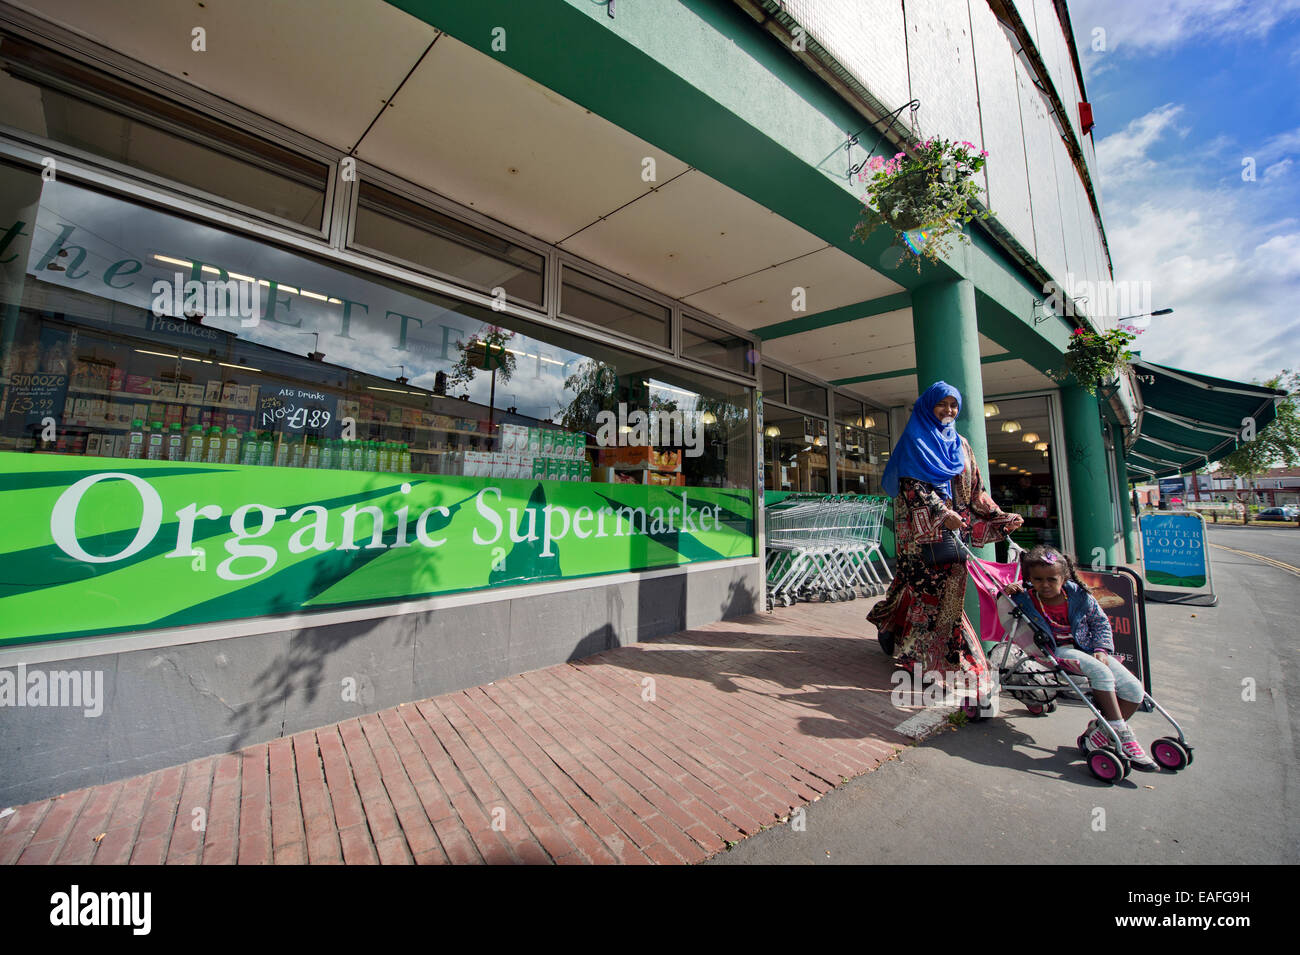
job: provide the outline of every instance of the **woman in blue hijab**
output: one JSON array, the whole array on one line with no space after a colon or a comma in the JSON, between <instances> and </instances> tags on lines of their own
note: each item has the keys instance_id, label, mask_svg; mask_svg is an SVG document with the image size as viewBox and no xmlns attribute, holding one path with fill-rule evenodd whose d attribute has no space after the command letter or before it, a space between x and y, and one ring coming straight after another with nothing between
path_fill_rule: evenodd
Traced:
<instances>
[{"instance_id":1,"label":"woman in blue hijab","mask_svg":"<svg viewBox=\"0 0 1300 955\"><path fill-rule=\"evenodd\" d=\"M867 619L877 627L882 648L907 670L919 665L924 672L953 673L960 671L974 675L982 691L988 684L988 665L980 643L963 612L967 568L954 536L961 534L973 547L1000 541L1021 525L1021 516L1002 512L985 491L970 445L955 429L962 406L959 390L941 381L933 383L916 401L909 422L893 450L881 482L894 500L894 524L897 553L897 572L886 595L872 610Z\"/></svg>"}]
</instances>

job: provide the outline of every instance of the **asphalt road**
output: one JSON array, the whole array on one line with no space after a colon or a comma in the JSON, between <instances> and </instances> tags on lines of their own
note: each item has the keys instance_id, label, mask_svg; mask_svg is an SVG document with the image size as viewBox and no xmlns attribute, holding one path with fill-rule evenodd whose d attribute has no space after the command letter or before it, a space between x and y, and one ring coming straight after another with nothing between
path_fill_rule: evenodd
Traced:
<instances>
[{"instance_id":1,"label":"asphalt road","mask_svg":"<svg viewBox=\"0 0 1300 955\"><path fill-rule=\"evenodd\" d=\"M938 733L874 771L833 790L805 811L802 832L789 824L767 829L705 864L980 863L1054 864L1300 863L1300 703L1295 698L1300 659L1296 612L1300 607L1300 575L1212 547L1213 574L1220 601L1216 608L1147 604L1153 695L1180 721L1195 750L1194 764L1178 774L1134 772L1118 786L1094 781L1074 746L1089 713L1079 704L1063 704L1054 715L1034 717L1007 697L1000 717ZM1254 552L1300 567L1300 530L1211 527L1210 542ZM1137 715L1132 722L1144 744L1168 732L1168 725L1155 713ZM874 640L864 640L863 653L880 653Z\"/></svg>"}]
</instances>

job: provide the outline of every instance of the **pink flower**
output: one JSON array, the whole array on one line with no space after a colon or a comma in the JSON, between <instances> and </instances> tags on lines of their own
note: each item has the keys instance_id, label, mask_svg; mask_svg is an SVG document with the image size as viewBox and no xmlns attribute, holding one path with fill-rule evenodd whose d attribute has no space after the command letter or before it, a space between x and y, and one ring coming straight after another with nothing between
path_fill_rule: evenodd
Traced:
<instances>
[{"instance_id":1,"label":"pink flower","mask_svg":"<svg viewBox=\"0 0 1300 955\"><path fill-rule=\"evenodd\" d=\"M1072 336L1080 336L1085 334L1085 329L1081 328L1077 328L1072 331Z\"/></svg>"},{"instance_id":2,"label":"pink flower","mask_svg":"<svg viewBox=\"0 0 1300 955\"><path fill-rule=\"evenodd\" d=\"M878 156L873 156L868 163L868 168L874 171L878 171L881 167L885 165L885 158Z\"/></svg>"},{"instance_id":3,"label":"pink flower","mask_svg":"<svg viewBox=\"0 0 1300 955\"><path fill-rule=\"evenodd\" d=\"M906 154L903 152L899 152L895 154L894 159L897 160L905 158Z\"/></svg>"},{"instance_id":4,"label":"pink flower","mask_svg":"<svg viewBox=\"0 0 1300 955\"><path fill-rule=\"evenodd\" d=\"M987 150L981 150L980 155L982 157L987 157L989 154Z\"/></svg>"},{"instance_id":5,"label":"pink flower","mask_svg":"<svg viewBox=\"0 0 1300 955\"><path fill-rule=\"evenodd\" d=\"M974 144L969 142L964 141L959 144L969 149L973 149L978 148Z\"/></svg>"}]
</instances>

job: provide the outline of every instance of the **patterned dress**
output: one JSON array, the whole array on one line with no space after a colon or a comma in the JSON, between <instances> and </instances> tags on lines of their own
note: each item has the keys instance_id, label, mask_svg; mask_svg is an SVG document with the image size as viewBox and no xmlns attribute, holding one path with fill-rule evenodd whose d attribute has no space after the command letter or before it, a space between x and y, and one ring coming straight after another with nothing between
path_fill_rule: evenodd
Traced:
<instances>
[{"instance_id":1,"label":"patterned dress","mask_svg":"<svg viewBox=\"0 0 1300 955\"><path fill-rule=\"evenodd\" d=\"M895 635L896 662L907 670L918 664L924 673L962 671L974 675L981 694L989 687L989 666L978 638L963 612L967 570L964 562L928 565L920 557L922 543L937 543L943 538L943 518L948 509L958 512L970 527L969 543L976 547L1002 540L1022 523L1021 516L1002 512L983 488L981 477L967 440L961 440L967 470L952 478L953 500L947 503L931 484L905 477L899 478L900 492L894 501L894 522L898 560L895 577L885 597L868 613L868 622Z\"/></svg>"}]
</instances>

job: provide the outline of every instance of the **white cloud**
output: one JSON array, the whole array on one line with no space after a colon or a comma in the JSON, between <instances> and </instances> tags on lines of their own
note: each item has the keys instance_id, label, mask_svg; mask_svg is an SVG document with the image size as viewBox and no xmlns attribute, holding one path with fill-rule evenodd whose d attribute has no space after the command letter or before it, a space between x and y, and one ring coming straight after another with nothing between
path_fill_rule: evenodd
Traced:
<instances>
[{"instance_id":1,"label":"white cloud","mask_svg":"<svg viewBox=\"0 0 1300 955\"><path fill-rule=\"evenodd\" d=\"M1265 143L1277 160L1255 183L1242 181L1236 168L1208 150L1160 150L1177 132L1178 105L1167 103L1097 144L1102 188L1107 197L1106 226L1117 282L1151 282L1153 308L1174 307L1174 315L1155 318L1136 342L1146 360L1238 380L1263 379L1285 367L1300 367L1300 230L1296 217L1277 214L1300 207L1300 189L1285 151L1300 153L1300 141L1285 133Z\"/></svg>"},{"instance_id":2,"label":"white cloud","mask_svg":"<svg viewBox=\"0 0 1300 955\"><path fill-rule=\"evenodd\" d=\"M1139 0L1074 0L1070 4L1070 15L1086 77L1100 74L1100 66L1111 56L1129 57L1159 53L1191 40L1212 38L1218 41L1261 36L1269 32L1276 24L1300 11L1300 0ZM1093 30L1105 30L1105 50L1093 50Z\"/></svg>"}]
</instances>

